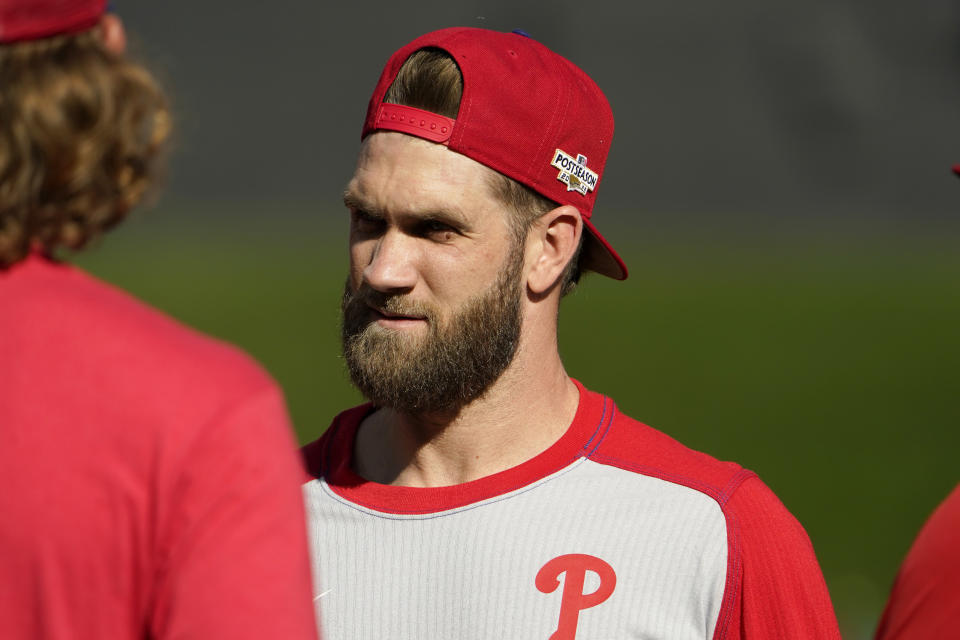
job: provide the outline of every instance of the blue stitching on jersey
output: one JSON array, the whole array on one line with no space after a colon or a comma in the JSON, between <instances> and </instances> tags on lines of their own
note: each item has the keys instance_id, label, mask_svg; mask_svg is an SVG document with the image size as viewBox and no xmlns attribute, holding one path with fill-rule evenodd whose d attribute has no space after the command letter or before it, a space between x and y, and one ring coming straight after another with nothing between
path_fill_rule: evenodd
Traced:
<instances>
[{"instance_id":1,"label":"blue stitching on jersey","mask_svg":"<svg viewBox=\"0 0 960 640\"><path fill-rule=\"evenodd\" d=\"M590 459L602 444L606 437L611 432L611 428L616 416L616 406L611 399L610 401L611 405L610 418L606 428L596 444L593 447L585 456ZM608 398L604 396L605 406Z\"/></svg>"},{"instance_id":2,"label":"blue stitching on jersey","mask_svg":"<svg viewBox=\"0 0 960 640\"><path fill-rule=\"evenodd\" d=\"M587 450L593 440L596 438L602 427L606 418L607 412L607 404L608 398L605 396L603 396L603 400L602 409L600 420L595 430L587 442L583 445L582 449Z\"/></svg>"},{"instance_id":3,"label":"blue stitching on jersey","mask_svg":"<svg viewBox=\"0 0 960 640\"><path fill-rule=\"evenodd\" d=\"M756 473L748 469L741 468L741 470L731 478L727 485L718 496L716 499L720 502L721 506L724 506L743 482L752 477L756 476Z\"/></svg>"}]
</instances>

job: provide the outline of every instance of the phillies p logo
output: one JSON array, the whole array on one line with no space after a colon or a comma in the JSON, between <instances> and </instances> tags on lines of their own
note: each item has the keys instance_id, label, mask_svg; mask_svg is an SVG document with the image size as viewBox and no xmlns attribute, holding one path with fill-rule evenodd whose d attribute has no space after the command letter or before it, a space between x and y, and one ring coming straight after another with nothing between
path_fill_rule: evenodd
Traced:
<instances>
[{"instance_id":1,"label":"phillies p logo","mask_svg":"<svg viewBox=\"0 0 960 640\"><path fill-rule=\"evenodd\" d=\"M553 593L560 586L560 576L564 574L560 612L557 630L550 636L549 640L575 640L580 611L599 605L613 593L616 585L616 575L612 567L602 559L593 556L581 554L568 554L549 560L537 573L535 582L537 589L544 593ZM595 591L589 594L583 593L587 571L596 574L599 578L599 585Z\"/></svg>"}]
</instances>

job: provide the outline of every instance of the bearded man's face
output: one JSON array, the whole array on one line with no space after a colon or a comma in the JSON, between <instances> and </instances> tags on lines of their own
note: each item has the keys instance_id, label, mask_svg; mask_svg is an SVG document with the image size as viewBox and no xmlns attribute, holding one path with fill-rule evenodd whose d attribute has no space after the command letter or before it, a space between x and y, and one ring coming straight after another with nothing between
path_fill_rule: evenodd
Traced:
<instances>
[{"instance_id":1,"label":"bearded man's face","mask_svg":"<svg viewBox=\"0 0 960 640\"><path fill-rule=\"evenodd\" d=\"M521 325L521 283L522 252L515 247L495 282L491 286L456 309L441 309L436 306L410 301L403 295L386 295L363 285L354 293L347 282L342 305L343 316L342 333L343 351L351 378L366 398L375 404L411 414L453 412L480 397L497 380L513 359L518 345ZM426 321L429 330L420 333L400 331L380 326L375 320L385 314L391 317L417 317Z\"/></svg>"},{"instance_id":2,"label":"bearded man's face","mask_svg":"<svg viewBox=\"0 0 960 640\"><path fill-rule=\"evenodd\" d=\"M445 146L396 132L375 132L363 141L357 165L343 198L350 215L350 269L343 301L342 346L352 381L374 404L412 414L454 412L483 395L511 363L520 343L525 242L519 239L508 210L490 186L499 175L488 167Z\"/></svg>"}]
</instances>

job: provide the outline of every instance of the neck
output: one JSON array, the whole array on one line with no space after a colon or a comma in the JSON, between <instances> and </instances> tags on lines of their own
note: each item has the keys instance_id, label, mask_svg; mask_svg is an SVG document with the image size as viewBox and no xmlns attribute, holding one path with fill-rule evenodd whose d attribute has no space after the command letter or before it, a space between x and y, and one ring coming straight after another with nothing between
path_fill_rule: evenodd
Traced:
<instances>
[{"instance_id":1,"label":"neck","mask_svg":"<svg viewBox=\"0 0 960 640\"><path fill-rule=\"evenodd\" d=\"M408 415L384 408L368 416L361 425L356 441L354 465L358 474L371 481L402 486L431 487L459 484L497 473L522 463L545 450L561 437L572 420L579 402L578 390L564 370L553 339L538 345L534 339L522 340L513 362L482 397L448 415Z\"/></svg>"}]
</instances>

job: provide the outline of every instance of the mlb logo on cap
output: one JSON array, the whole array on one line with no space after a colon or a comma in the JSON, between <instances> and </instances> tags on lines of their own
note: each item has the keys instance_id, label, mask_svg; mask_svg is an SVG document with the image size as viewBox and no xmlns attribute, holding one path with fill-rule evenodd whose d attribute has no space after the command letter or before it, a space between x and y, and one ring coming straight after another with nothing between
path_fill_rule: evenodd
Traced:
<instances>
[{"instance_id":1,"label":"mlb logo on cap","mask_svg":"<svg viewBox=\"0 0 960 640\"><path fill-rule=\"evenodd\" d=\"M0 0L0 42L6 43L19 41L30 40L83 31L95 26L107 7L107 0Z\"/></svg>"}]
</instances>

